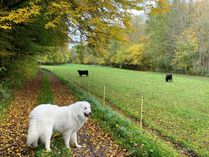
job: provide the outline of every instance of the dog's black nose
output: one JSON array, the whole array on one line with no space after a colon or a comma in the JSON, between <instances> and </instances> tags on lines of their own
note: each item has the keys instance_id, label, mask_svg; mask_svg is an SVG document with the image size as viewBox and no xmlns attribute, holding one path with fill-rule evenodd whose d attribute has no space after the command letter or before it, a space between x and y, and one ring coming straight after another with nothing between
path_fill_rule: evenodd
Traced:
<instances>
[{"instance_id":1,"label":"dog's black nose","mask_svg":"<svg viewBox=\"0 0 209 157\"><path fill-rule=\"evenodd\" d=\"M93 113L89 112L89 116L90 115Z\"/></svg>"}]
</instances>

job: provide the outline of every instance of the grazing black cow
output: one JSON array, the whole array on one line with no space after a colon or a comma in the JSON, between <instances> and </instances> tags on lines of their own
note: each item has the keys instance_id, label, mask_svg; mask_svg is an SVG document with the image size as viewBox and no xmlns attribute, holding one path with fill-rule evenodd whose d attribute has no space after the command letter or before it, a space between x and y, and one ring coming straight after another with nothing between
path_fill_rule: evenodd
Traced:
<instances>
[{"instance_id":1,"label":"grazing black cow","mask_svg":"<svg viewBox=\"0 0 209 157\"><path fill-rule=\"evenodd\" d=\"M88 76L88 70L77 70L80 76L84 75Z\"/></svg>"},{"instance_id":2,"label":"grazing black cow","mask_svg":"<svg viewBox=\"0 0 209 157\"><path fill-rule=\"evenodd\" d=\"M165 78L166 82L168 82L173 81L172 76L172 74L170 72L168 75L167 73Z\"/></svg>"}]
</instances>

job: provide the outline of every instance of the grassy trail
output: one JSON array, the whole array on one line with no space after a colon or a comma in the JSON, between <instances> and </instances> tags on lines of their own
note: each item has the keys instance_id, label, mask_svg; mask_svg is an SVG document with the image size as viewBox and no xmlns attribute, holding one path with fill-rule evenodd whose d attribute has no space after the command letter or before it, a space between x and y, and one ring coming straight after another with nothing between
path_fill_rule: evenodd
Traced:
<instances>
[{"instance_id":1,"label":"grassy trail","mask_svg":"<svg viewBox=\"0 0 209 157\"><path fill-rule=\"evenodd\" d=\"M15 94L14 98L11 102L9 107L5 113L4 112L5 116L0 122L0 156L3 157L34 156L34 150L27 147L26 144L26 137L28 125L28 117L29 113L36 104L36 101L39 94L41 78L41 77L40 73L36 78L36 79L26 82L24 86Z\"/></svg>"},{"instance_id":2,"label":"grassy trail","mask_svg":"<svg viewBox=\"0 0 209 157\"><path fill-rule=\"evenodd\" d=\"M8 109L5 113L4 118L0 122L0 156L18 157L18 156L22 157L25 156L29 157L36 156L51 156L58 157L71 156L71 152L64 146L64 141L62 137L59 133L55 133L52 138L52 152L48 153L44 150L44 146L42 144L36 149L26 146L26 139L28 124L28 116L30 112L37 104L47 102L45 103L50 103L54 102L55 104L68 105L76 101L76 99L66 86L61 83L58 79L51 75L48 76L44 71L44 77L39 73L38 77L31 81L26 82L22 89L16 93ZM105 133L99 126L96 121L90 119L82 128L79 132L78 140L80 144L85 147L80 149L74 148L71 149L72 153L72 156L86 157L105 156L121 156L119 157L127 156L127 151L120 148L109 134Z\"/></svg>"},{"instance_id":3,"label":"grassy trail","mask_svg":"<svg viewBox=\"0 0 209 157\"><path fill-rule=\"evenodd\" d=\"M79 144L80 144L84 147L80 148L82 149L72 148L72 152L73 156L80 157L84 157L89 156L87 157L104 156L127 156L127 154L126 150L122 150L115 142L110 135L104 132L99 126L96 122L91 119L89 119L84 125L79 132L78 139ZM58 79L51 75L50 75L49 79L51 83L52 93L53 93L54 103L60 105L68 105L76 101L76 99L65 85L62 84Z\"/></svg>"}]
</instances>

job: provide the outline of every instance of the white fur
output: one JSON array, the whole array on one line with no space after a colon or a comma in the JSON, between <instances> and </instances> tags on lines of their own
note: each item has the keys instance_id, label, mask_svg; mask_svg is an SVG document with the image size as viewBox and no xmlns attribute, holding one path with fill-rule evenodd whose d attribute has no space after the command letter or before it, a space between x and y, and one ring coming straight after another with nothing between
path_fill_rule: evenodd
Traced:
<instances>
[{"instance_id":1,"label":"white fur","mask_svg":"<svg viewBox=\"0 0 209 157\"><path fill-rule=\"evenodd\" d=\"M53 131L58 131L62 133L63 133L65 144L68 149L69 147L70 140L71 138L74 144L75 142L76 147L81 147L77 142L77 132L87 120L88 119L86 115L90 115L91 113L90 103L83 101L79 101L71 105L60 107L56 105L47 104L43 104L36 107L32 110L29 116L29 126L27 138L27 146L32 146L30 145L37 147L39 138L45 145L45 149L50 152L50 141Z\"/></svg>"}]
</instances>

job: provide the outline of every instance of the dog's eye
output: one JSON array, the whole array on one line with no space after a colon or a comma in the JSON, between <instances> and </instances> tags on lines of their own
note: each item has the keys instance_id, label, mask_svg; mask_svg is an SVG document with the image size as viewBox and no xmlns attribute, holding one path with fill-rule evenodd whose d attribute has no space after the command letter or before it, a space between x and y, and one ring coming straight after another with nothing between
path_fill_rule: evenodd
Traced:
<instances>
[{"instance_id":1,"label":"dog's eye","mask_svg":"<svg viewBox=\"0 0 209 157\"><path fill-rule=\"evenodd\" d=\"M87 107L84 108L87 109Z\"/></svg>"}]
</instances>

